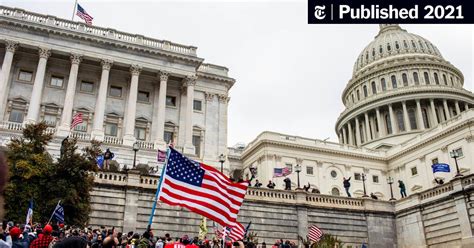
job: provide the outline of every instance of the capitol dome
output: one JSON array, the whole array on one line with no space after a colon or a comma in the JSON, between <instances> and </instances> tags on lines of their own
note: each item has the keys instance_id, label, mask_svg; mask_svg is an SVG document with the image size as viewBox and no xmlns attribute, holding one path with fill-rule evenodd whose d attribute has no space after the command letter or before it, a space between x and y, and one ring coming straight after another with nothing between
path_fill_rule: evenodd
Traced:
<instances>
[{"instance_id":1,"label":"capitol dome","mask_svg":"<svg viewBox=\"0 0 474 248\"><path fill-rule=\"evenodd\" d=\"M446 121L472 106L474 102L474 95L463 88L464 78L460 70L444 59L437 47L428 40L418 35L410 33L403 29L398 24L381 24L379 33L375 37L362 51L354 63L353 74L342 94L342 100L346 108L337 120L336 129L340 142L346 144L374 148L387 149L406 140L423 131Z\"/></svg>"}]
</instances>

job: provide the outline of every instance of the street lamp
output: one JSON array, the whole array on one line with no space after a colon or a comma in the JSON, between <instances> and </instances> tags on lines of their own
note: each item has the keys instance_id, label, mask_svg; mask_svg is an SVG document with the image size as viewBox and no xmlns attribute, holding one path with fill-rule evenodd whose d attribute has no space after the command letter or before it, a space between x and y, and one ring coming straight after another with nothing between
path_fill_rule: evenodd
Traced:
<instances>
[{"instance_id":1,"label":"street lamp","mask_svg":"<svg viewBox=\"0 0 474 248\"><path fill-rule=\"evenodd\" d=\"M297 174L297 189L300 189L300 179L299 174L301 171L301 167L298 163L295 167L295 170Z\"/></svg>"},{"instance_id":2,"label":"street lamp","mask_svg":"<svg viewBox=\"0 0 474 248\"><path fill-rule=\"evenodd\" d=\"M139 146L138 142L135 142L133 145L134 156L133 163L133 169L135 169L136 165L136 155L139 150L140 147Z\"/></svg>"},{"instance_id":3,"label":"street lamp","mask_svg":"<svg viewBox=\"0 0 474 248\"><path fill-rule=\"evenodd\" d=\"M390 175L387 179L387 182L390 186L390 190L391 196L390 201L396 200L393 195L393 192L392 185L394 182L393 178L390 177Z\"/></svg>"},{"instance_id":4,"label":"street lamp","mask_svg":"<svg viewBox=\"0 0 474 248\"><path fill-rule=\"evenodd\" d=\"M219 157L219 161L221 164L221 173L223 173L223 163L225 162L226 158L224 154L220 154Z\"/></svg>"},{"instance_id":5,"label":"street lamp","mask_svg":"<svg viewBox=\"0 0 474 248\"><path fill-rule=\"evenodd\" d=\"M459 158L460 156L457 150L454 150L450 152L450 157L453 158L454 158L456 167L457 173L455 176L455 177L459 177L463 176L460 172L457 160L458 156Z\"/></svg>"},{"instance_id":6,"label":"street lamp","mask_svg":"<svg viewBox=\"0 0 474 248\"><path fill-rule=\"evenodd\" d=\"M366 192L366 185L365 187L366 176L363 172L362 174L361 177L362 175L363 187L364 193L363 197L368 197L367 193Z\"/></svg>"}]
</instances>

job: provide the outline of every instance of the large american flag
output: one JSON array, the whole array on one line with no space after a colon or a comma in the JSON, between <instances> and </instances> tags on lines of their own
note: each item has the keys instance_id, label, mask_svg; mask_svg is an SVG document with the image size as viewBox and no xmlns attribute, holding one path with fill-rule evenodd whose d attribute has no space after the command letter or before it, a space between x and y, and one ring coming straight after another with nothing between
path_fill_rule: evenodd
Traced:
<instances>
[{"instance_id":1,"label":"large american flag","mask_svg":"<svg viewBox=\"0 0 474 248\"><path fill-rule=\"evenodd\" d=\"M92 25L92 23L93 17L88 14L78 3L77 5L77 10L76 15L78 16L86 22L87 23L85 24Z\"/></svg>"},{"instance_id":2,"label":"large american flag","mask_svg":"<svg viewBox=\"0 0 474 248\"><path fill-rule=\"evenodd\" d=\"M71 125L71 130L75 128L78 125L82 123L83 123L82 113L79 112L75 114L72 120Z\"/></svg>"},{"instance_id":3,"label":"large american flag","mask_svg":"<svg viewBox=\"0 0 474 248\"><path fill-rule=\"evenodd\" d=\"M169 147L170 151L158 199L170 205L184 207L194 212L213 220L223 226L228 226L233 227L237 221L236 220L247 190L248 182L235 183L219 171L212 167L192 160L184 156L171 147Z\"/></svg>"},{"instance_id":4,"label":"large american flag","mask_svg":"<svg viewBox=\"0 0 474 248\"><path fill-rule=\"evenodd\" d=\"M285 168L274 168L274 173L273 177L280 177L289 176L287 175L291 174L291 170L287 167L283 167Z\"/></svg>"},{"instance_id":5,"label":"large american flag","mask_svg":"<svg viewBox=\"0 0 474 248\"><path fill-rule=\"evenodd\" d=\"M238 223L235 223L234 227L232 227L230 232L228 236L231 240L233 242L244 239L244 238L246 231L242 224Z\"/></svg>"},{"instance_id":6,"label":"large american flag","mask_svg":"<svg viewBox=\"0 0 474 248\"><path fill-rule=\"evenodd\" d=\"M320 240L323 234L323 232L315 225L313 225L309 228L308 235L309 240L317 242Z\"/></svg>"}]
</instances>

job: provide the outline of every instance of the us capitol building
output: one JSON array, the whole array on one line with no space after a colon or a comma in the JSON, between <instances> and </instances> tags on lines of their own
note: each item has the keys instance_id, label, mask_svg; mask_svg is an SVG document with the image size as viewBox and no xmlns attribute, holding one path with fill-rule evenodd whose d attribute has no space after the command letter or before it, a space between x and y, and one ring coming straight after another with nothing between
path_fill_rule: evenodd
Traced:
<instances>
[{"instance_id":1,"label":"us capitol building","mask_svg":"<svg viewBox=\"0 0 474 248\"><path fill-rule=\"evenodd\" d=\"M248 144L227 148L227 109L229 101L229 91L236 81L228 75L227 67L206 63L197 54L196 47L71 21L14 8L0 6L0 138L0 145L6 145L12 137L19 137L25 124L45 121L55 138L48 148L53 156L58 156L61 140L68 136L77 138L79 147L85 146L93 139L103 141L103 148L110 148L120 166L132 168L133 148L138 149L137 163L160 169L156 159L156 149L164 149L170 140L175 140L177 149L194 159L220 167L221 154L225 155L224 172L235 177L249 178L252 170L264 187L270 179L276 183L276 190L251 188L239 218L245 222L252 221L262 240L272 242L277 238L297 239L297 235L304 236L310 223L318 224L323 231L342 236L345 243L357 247L368 242L370 247L425 247L442 247L447 244L458 245L473 242L470 219L474 219L474 210L456 197L457 189L474 183L474 178L469 176L474 168L474 109L474 95L463 88L464 80L462 72L446 60L431 42L394 24L380 25L380 31L356 59L352 76L342 94L342 100L346 108L336 121L335 131L340 143L267 131L262 133ZM157 176L101 172L96 175L97 187L92 195L93 207L90 223L115 226L126 231L144 229L157 180ZM198 225L199 217L162 205L163 211L156 213L165 222L157 229L196 232L189 227ZM283 191L283 178L273 178L274 168L288 167L292 172L289 176L294 188L308 184L321 194L307 193L303 191ZM392 202L388 179L393 181L394 198L399 199L397 179L405 183L409 197ZM343 197L342 177L351 177L352 198ZM431 164L446 163L452 168L450 173L432 173ZM439 212L451 218L439 222L443 227L433 230L437 222L428 215ZM83 113L84 122L70 131L71 118L77 113ZM452 180L457 172L451 153L455 153L462 180ZM443 208L432 201L443 197L452 205ZM382 202L364 198L364 183L367 194L374 193ZM434 179L443 179L446 185L438 186ZM430 203L434 206L432 212L423 212ZM186 223L175 219L187 215ZM276 212L285 213L285 217L276 216ZM344 225L332 225L333 221Z\"/></svg>"}]
</instances>

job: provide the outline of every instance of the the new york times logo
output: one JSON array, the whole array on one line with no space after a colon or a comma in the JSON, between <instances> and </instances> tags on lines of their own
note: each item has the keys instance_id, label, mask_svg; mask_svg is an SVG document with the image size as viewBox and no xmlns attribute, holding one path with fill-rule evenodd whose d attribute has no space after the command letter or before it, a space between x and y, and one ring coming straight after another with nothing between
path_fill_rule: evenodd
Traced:
<instances>
[{"instance_id":1,"label":"the new york times logo","mask_svg":"<svg viewBox=\"0 0 474 248\"><path fill-rule=\"evenodd\" d=\"M382 2L377 0L308 0L308 23L405 23L474 23L474 14L468 10L474 8L474 1L454 0L409 0L386 0Z\"/></svg>"}]
</instances>

